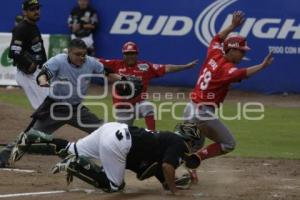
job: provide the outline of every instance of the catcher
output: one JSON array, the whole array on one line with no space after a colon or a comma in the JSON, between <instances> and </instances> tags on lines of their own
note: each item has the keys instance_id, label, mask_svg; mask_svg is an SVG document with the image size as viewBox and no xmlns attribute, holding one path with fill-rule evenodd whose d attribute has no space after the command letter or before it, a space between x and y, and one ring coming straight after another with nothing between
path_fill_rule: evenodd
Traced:
<instances>
[{"instance_id":1,"label":"catcher","mask_svg":"<svg viewBox=\"0 0 300 200\"><path fill-rule=\"evenodd\" d=\"M67 182L70 183L74 176L90 184L107 192L114 192L122 190L125 185L124 179L125 173L125 169L129 169L135 172L139 180L143 180L148 178L154 176L159 180L165 190L170 190L172 194L178 193L178 189L187 189L191 182L189 175L185 175L175 180L175 169L185 162L185 167L194 169L199 166L200 162L198 157L190 153L190 150L193 146L195 142L201 139L201 135L196 125L191 123L177 124L175 133L169 132L162 132L159 134L154 134L142 128L132 127L128 127L128 125L115 122L105 124L91 134L75 142L69 142L66 148L60 151L61 158L67 156L64 160L56 164L51 171L55 174L62 171L67 172ZM101 166L98 165L90 159L95 159L99 161ZM43 138L43 134L40 134L40 140L48 140ZM32 138L31 133L28 136ZM51 142L56 144L56 141Z\"/></svg>"},{"instance_id":2,"label":"catcher","mask_svg":"<svg viewBox=\"0 0 300 200\"><path fill-rule=\"evenodd\" d=\"M154 64L144 61L138 61L137 58L139 51L137 45L133 42L128 42L123 45L122 50L123 56L123 60L110 60L100 59L101 63L103 63L106 68L111 70L111 72L121 75L123 77L122 82L116 83L115 92L113 92L113 105L114 103L116 121L130 125L132 125L135 118L145 118L146 127L150 130L155 130L155 126L154 111L153 107L151 103L145 100L145 94L147 90L148 85L151 79L162 76L167 73L180 71L188 69L194 67L198 61L196 60L193 61L184 65L177 65L169 64L165 65L161 64Z\"/></svg>"}]
</instances>

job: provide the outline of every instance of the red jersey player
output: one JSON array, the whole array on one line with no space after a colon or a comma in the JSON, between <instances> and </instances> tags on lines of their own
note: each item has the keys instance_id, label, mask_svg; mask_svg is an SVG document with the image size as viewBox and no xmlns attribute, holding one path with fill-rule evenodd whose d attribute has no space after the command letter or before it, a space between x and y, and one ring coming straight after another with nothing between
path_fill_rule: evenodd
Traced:
<instances>
[{"instance_id":1,"label":"red jersey player","mask_svg":"<svg viewBox=\"0 0 300 200\"><path fill-rule=\"evenodd\" d=\"M121 123L125 123L129 125L133 124L135 118L145 118L146 127L150 130L155 130L154 108L151 103L143 99L144 94L147 90L150 80L154 78L162 76L167 73L179 71L187 69L193 67L197 64L198 60L193 61L184 65L164 64L153 64L149 62L143 61L138 61L137 56L139 52L137 45L133 42L128 42L123 45L122 50L123 56L123 60L110 60L100 59L104 66L109 69L114 73L118 74L122 76L133 76L137 77L141 79L143 83L143 90L141 94L131 99L118 98L113 95L113 102L115 110L115 116L117 121Z\"/></svg>"},{"instance_id":2,"label":"red jersey player","mask_svg":"<svg viewBox=\"0 0 300 200\"><path fill-rule=\"evenodd\" d=\"M186 107L184 113L185 120L188 121L197 123L205 136L215 142L202 149L197 151L196 154L202 161L206 159L224 154L234 150L235 146L235 140L231 132L227 128L214 114L215 110L223 101L227 94L230 84L234 82L238 82L258 72L272 63L272 53L269 53L261 63L251 67L239 69L234 65L240 63L246 52L251 49L247 45L246 40L244 37L237 35L229 35L232 31L244 22L244 12L238 11L233 13L233 18L231 24L226 28L215 36L210 43L208 50L207 56L201 69L198 80L191 94L191 100Z\"/></svg>"}]
</instances>

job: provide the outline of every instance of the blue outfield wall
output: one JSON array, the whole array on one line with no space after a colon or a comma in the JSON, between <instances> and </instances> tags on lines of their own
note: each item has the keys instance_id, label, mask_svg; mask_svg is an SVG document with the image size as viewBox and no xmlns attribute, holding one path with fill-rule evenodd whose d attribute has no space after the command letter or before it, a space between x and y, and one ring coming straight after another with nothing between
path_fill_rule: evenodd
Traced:
<instances>
[{"instance_id":1,"label":"blue outfield wall","mask_svg":"<svg viewBox=\"0 0 300 200\"><path fill-rule=\"evenodd\" d=\"M280 1L274 0L255 1L247 0L219 0L215 1L209 0L174 0L170 1L152 0L92 0L92 4L98 10L100 21L100 27L95 36L97 55L106 58L121 58L121 45L127 41L135 41L140 47L140 59L158 63L185 63L194 59L200 59L200 64L196 68L180 73L166 75L165 77L154 80L152 84L192 87L197 79L200 66L205 57L207 45L214 34L230 21L230 14L235 10L243 10L246 14L246 21L238 32L247 37L249 46L253 48L247 55L247 60L243 61L239 66L244 67L259 63L271 48L275 50L275 56L274 64L259 74L233 86L238 89L268 93L279 93L283 92L300 93L300 25L299 0ZM76 4L77 0L41 0L42 6L42 17L39 25L43 33L58 34L68 34L67 17L72 7ZM9 32L12 28L15 15L21 12L20 0L11 0L4 3L0 9L0 32Z\"/></svg>"}]
</instances>

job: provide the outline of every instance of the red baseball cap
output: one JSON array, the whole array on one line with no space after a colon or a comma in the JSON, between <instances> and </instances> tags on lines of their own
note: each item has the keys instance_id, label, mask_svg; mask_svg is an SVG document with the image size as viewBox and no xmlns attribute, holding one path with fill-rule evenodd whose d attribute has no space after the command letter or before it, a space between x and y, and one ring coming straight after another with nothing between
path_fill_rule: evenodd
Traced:
<instances>
[{"instance_id":1,"label":"red baseball cap","mask_svg":"<svg viewBox=\"0 0 300 200\"><path fill-rule=\"evenodd\" d=\"M224 51L226 52L230 49L237 49L241 50L246 51L250 50L250 48L251 47L247 46L247 42L245 37L238 35L231 35L233 36L229 36L225 39L224 44Z\"/></svg>"},{"instance_id":2,"label":"red baseball cap","mask_svg":"<svg viewBox=\"0 0 300 200\"><path fill-rule=\"evenodd\" d=\"M139 53L137 52L139 52L138 47L134 42L127 42L123 45L122 49L122 53L133 52Z\"/></svg>"}]
</instances>

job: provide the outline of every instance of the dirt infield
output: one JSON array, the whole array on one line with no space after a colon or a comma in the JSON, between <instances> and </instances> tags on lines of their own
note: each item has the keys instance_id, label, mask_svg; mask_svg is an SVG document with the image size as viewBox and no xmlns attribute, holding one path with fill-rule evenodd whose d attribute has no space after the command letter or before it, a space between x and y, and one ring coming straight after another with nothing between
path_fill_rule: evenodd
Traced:
<instances>
[{"instance_id":1,"label":"dirt infield","mask_svg":"<svg viewBox=\"0 0 300 200\"><path fill-rule=\"evenodd\" d=\"M126 175L126 182L127 184L125 192L116 194L105 194L100 191L92 191L88 192L80 191L73 191L55 194L19 197L11 197L6 199L42 199L55 198L56 200L93 199L108 199L112 200L123 199L142 199L146 200L159 199L193 199L214 200L218 199L227 200L269 200L267 199L298 200L300 197L300 161L287 160L247 159L225 157L208 160L198 169L198 174L200 178L200 184L191 186L191 189L184 191L182 195L174 197L163 191L160 185L154 178L141 182L137 181L132 173L128 172ZM42 156L26 155L23 160L16 164L17 168L36 170L32 173L3 171L0 170L1 179L0 188L0 197L5 194L16 194L34 192L40 192L79 189L94 189L77 179L69 186L66 185L63 174L53 175L49 174L49 169L58 159L52 156ZM183 168L178 171L183 174Z\"/></svg>"},{"instance_id":2,"label":"dirt infield","mask_svg":"<svg viewBox=\"0 0 300 200\"><path fill-rule=\"evenodd\" d=\"M300 199L300 160L285 160L265 159L226 157L221 157L205 161L197 171L200 178L199 184L193 186L181 195L174 197L163 191L158 181L152 178L142 182L138 181L130 171L126 175L126 182L127 184L125 192L114 194L105 194L76 179L70 186L66 185L64 174L50 175L49 170L59 159L53 156L25 155L23 159L14 166L19 169L34 170L22 172L0 170L0 198L11 199L54 199L58 200L91 199L105 199L109 200L126 199L190 199L213 200L217 199L228 200L270 200L268 199L296 200ZM5 143L15 138L17 134L27 125L30 120L31 111L5 104L0 103L0 143ZM230 94L229 101L241 100L243 96L247 95L246 98L258 99L266 104L282 107L299 107L299 96L294 96L288 100L285 96L278 96L279 100L275 102L273 97L268 97L256 95L249 93L242 93L236 92ZM85 135L76 129L67 126L57 131L56 136L65 138L71 140L75 140ZM35 196L18 196L23 193L36 193ZM180 169L178 173L184 173L184 169ZM41 194L49 191L54 194ZM84 191L81 189L90 189Z\"/></svg>"}]
</instances>

